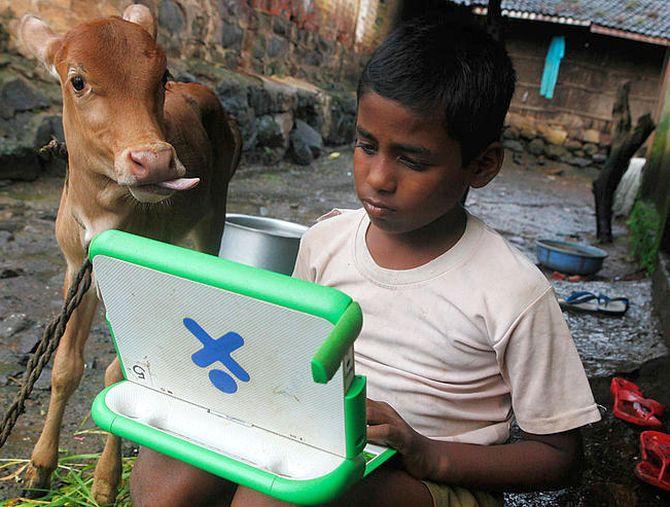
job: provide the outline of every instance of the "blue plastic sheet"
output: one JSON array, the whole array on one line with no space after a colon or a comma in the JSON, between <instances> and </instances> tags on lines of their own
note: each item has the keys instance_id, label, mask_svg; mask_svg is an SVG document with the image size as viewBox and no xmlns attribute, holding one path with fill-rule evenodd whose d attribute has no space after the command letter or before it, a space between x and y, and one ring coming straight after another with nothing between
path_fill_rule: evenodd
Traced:
<instances>
[{"instance_id":1,"label":"blue plastic sheet","mask_svg":"<svg viewBox=\"0 0 670 507\"><path fill-rule=\"evenodd\" d=\"M548 99L552 99L557 80L561 61L565 54L565 36L554 36L551 41L547 54L541 83L540 94Z\"/></svg>"}]
</instances>

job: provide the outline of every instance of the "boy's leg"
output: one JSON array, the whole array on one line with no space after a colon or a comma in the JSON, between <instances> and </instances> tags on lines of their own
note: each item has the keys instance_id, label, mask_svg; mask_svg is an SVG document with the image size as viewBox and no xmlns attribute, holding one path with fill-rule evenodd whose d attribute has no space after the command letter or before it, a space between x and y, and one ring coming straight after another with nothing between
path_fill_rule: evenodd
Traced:
<instances>
[{"instance_id":1,"label":"boy's leg","mask_svg":"<svg viewBox=\"0 0 670 507\"><path fill-rule=\"evenodd\" d=\"M356 485L335 502L328 504L332 507L347 507L383 505L385 507L433 507L433 500L427 486L404 471L396 468L387 467L378 469L371 475ZM288 504L257 492L240 486L237 491L233 500L232 507L239 507L246 506L255 507L287 506Z\"/></svg>"},{"instance_id":2,"label":"boy's leg","mask_svg":"<svg viewBox=\"0 0 670 507\"><path fill-rule=\"evenodd\" d=\"M133 506L138 507L169 506L171 507L218 506L230 505L237 486L230 482L192 466L141 446L139 455L133 468L130 480L130 487Z\"/></svg>"}]
</instances>

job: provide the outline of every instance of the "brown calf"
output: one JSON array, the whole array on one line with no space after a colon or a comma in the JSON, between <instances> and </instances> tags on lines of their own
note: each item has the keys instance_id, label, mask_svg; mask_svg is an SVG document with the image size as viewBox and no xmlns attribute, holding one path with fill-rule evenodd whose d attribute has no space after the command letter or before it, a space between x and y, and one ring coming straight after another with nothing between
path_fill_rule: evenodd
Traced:
<instances>
[{"instance_id":1,"label":"brown calf","mask_svg":"<svg viewBox=\"0 0 670 507\"><path fill-rule=\"evenodd\" d=\"M191 232L197 249L217 255L224 225L227 185L237 166L241 149L241 138L236 126L227 117L214 94L202 85L168 82L165 55L155 42L156 28L149 9L133 4L124 11L123 18L110 18L82 24L61 37L56 35L39 19L28 15L21 20L20 34L24 44L60 79L63 99L63 123L69 158L69 167L56 222L56 236L67 263L65 291L85 258L87 247L93 236L107 229L116 228L172 243L181 243ZM43 431L34 449L26 478L27 488L48 489L51 475L57 465L59 433L65 405L81 379L84 365L83 350L97 306L95 291L91 289L71 318L54 359L51 397ZM120 441L110 435L95 472L94 495L99 504L114 503L120 475ZM120 380L121 372L115 360L106 371L105 385Z\"/></svg>"}]
</instances>

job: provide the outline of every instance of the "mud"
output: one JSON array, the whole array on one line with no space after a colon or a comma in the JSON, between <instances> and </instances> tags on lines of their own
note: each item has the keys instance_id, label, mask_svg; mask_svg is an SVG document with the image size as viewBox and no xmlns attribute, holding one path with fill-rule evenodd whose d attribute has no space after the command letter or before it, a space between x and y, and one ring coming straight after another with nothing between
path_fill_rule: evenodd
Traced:
<instances>
[{"instance_id":1,"label":"mud","mask_svg":"<svg viewBox=\"0 0 670 507\"><path fill-rule=\"evenodd\" d=\"M516 506L547 505L628 505L653 506L670 504L670 496L635 480L631 472L639 456L638 441L640 430L612 417L608 385L613 374L624 374L637 381L648 394L665 403L670 403L670 360L651 309L650 282L627 257L626 227L619 221L614 226L615 243L605 247L610 255L596 277L576 283L554 281L558 295L567 295L574 290L586 290L630 297L632 307L622 319L568 314L567 318L599 404L603 406L603 422L585 429L585 463L581 481L569 489L556 492L506 495L507 504ZM53 233L62 179L51 176L29 183L0 183L0 395L0 406L6 407L16 392L25 360L45 324L61 306L63 263ZM534 240L545 237L593 243L595 224L590 186L594 173L556 165L526 168L510 162L490 186L470 193L467 206L535 260ZM283 163L271 167L245 166L236 175L229 191L229 211L274 217L310 225L315 218L335 207L357 207L351 176L351 150L343 149L338 157L325 155L309 168ZM66 414L60 448L77 453L101 450L103 441L99 435L79 432L95 427L88 416L91 401L103 384L104 367L113 359L114 350L100 315L97 316L86 351L86 366L80 389L73 397ZM28 458L42 425L48 401L48 375L43 376L9 441L0 452L0 458ZM0 500L20 494L20 484L0 481ZM134 446L124 443L124 453L131 454Z\"/></svg>"}]
</instances>

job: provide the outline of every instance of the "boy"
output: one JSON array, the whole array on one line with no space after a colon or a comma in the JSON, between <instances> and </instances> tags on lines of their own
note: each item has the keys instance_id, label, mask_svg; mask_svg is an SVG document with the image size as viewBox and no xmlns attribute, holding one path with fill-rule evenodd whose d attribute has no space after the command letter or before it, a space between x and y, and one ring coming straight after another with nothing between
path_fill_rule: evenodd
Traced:
<instances>
[{"instance_id":1,"label":"boy","mask_svg":"<svg viewBox=\"0 0 670 507\"><path fill-rule=\"evenodd\" d=\"M581 453L579 427L600 420L585 374L550 285L534 266L493 231L463 209L460 202L468 187L482 188L496 176L504 159L499 137L514 88L515 75L507 54L477 26L421 20L399 27L375 52L363 72L358 89L357 139L354 158L355 188L364 209L340 213L322 221L305 234L293 275L342 290L361 304L365 324L356 345L356 370L368 378L368 440L396 448L400 456L396 465L382 467L343 496L339 505L430 506L500 505L502 496L484 491L548 489L562 486L578 468ZM179 497L192 504L197 503L194 490L214 500L223 485L202 472L187 471L165 497L173 506ZM186 469L144 450L134 473L133 491L136 501L152 498L146 478L150 464L172 463L171 470ZM235 493L233 505L280 505L277 501L240 486ZM512 413L524 433L521 442L507 443Z\"/></svg>"}]
</instances>

